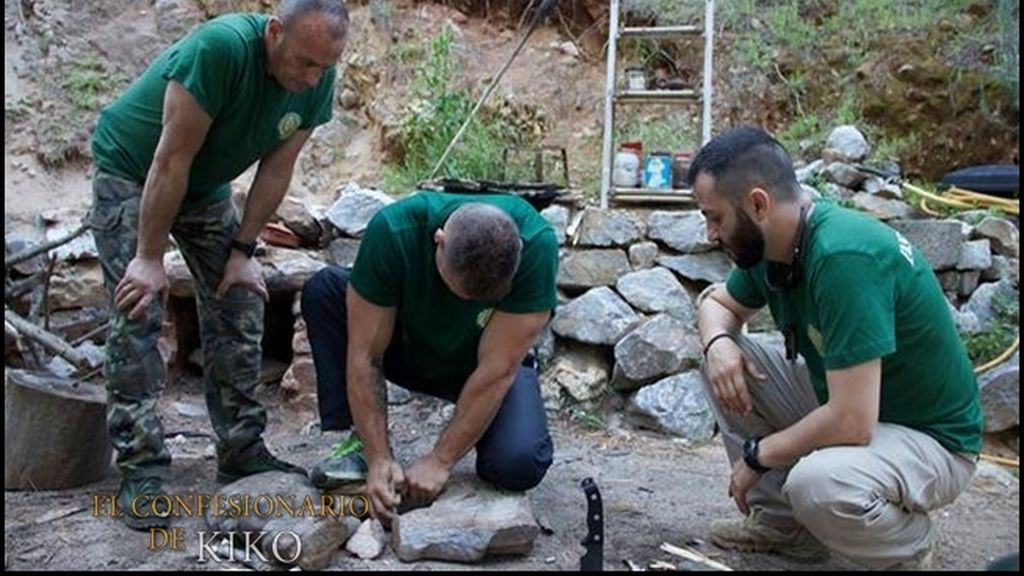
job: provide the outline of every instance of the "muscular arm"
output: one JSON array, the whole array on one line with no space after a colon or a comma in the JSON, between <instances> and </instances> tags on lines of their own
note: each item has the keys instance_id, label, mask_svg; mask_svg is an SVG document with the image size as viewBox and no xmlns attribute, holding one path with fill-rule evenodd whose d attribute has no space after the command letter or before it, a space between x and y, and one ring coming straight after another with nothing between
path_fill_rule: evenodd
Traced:
<instances>
[{"instance_id":1,"label":"muscular arm","mask_svg":"<svg viewBox=\"0 0 1024 576\"><path fill-rule=\"evenodd\" d=\"M478 365L467 381L456 403L454 416L441 435L431 454L449 469L478 442L494 418L514 380L521 363L548 320L550 313L513 314L495 311L482 335L478 350Z\"/></svg>"},{"instance_id":2,"label":"muscular arm","mask_svg":"<svg viewBox=\"0 0 1024 576\"><path fill-rule=\"evenodd\" d=\"M881 383L881 359L875 359L846 369L828 371L826 376L829 393L829 401L808 414L792 426L766 437L760 442L759 459L763 465L772 468L786 467L817 448L839 445L866 445L871 441L875 425L878 421Z\"/></svg>"},{"instance_id":3,"label":"muscular arm","mask_svg":"<svg viewBox=\"0 0 1024 576\"><path fill-rule=\"evenodd\" d=\"M258 235L262 228L274 213L286 194L293 174L295 163L299 153L311 134L311 130L299 130L284 143L260 161L256 176L249 192L241 225L236 237L243 242L252 242Z\"/></svg>"},{"instance_id":4,"label":"muscular arm","mask_svg":"<svg viewBox=\"0 0 1024 576\"><path fill-rule=\"evenodd\" d=\"M708 348L705 369L707 377L717 399L723 409L738 414L746 414L752 409L752 401L749 393L747 375L759 380L764 378L750 361L744 356L736 343L728 338L714 338L720 334L725 333L737 335L742 325L757 311L741 305L731 296L724 285L717 285L700 305L698 312L698 326L702 344L705 348L713 338L712 348Z\"/></svg>"},{"instance_id":5,"label":"muscular arm","mask_svg":"<svg viewBox=\"0 0 1024 576\"><path fill-rule=\"evenodd\" d=\"M163 108L163 129L144 186L141 200L138 244L135 258L162 261L170 229L186 192L191 163L204 142L212 120L188 91L175 80L167 83Z\"/></svg>"},{"instance_id":6,"label":"muscular arm","mask_svg":"<svg viewBox=\"0 0 1024 576\"><path fill-rule=\"evenodd\" d=\"M347 379L347 394L355 428L364 442L367 461L372 466L374 462L392 459L388 438L387 417L387 394L383 363L384 355L392 337L397 309L379 307L367 301L349 284L346 297L348 322Z\"/></svg>"}]
</instances>

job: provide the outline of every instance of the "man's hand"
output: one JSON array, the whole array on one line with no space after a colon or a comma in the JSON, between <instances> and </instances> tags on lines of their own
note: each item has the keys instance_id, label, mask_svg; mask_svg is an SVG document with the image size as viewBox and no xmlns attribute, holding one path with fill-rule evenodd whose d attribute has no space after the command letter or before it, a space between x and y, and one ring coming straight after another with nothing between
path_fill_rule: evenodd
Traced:
<instances>
[{"instance_id":1,"label":"man's hand","mask_svg":"<svg viewBox=\"0 0 1024 576\"><path fill-rule=\"evenodd\" d=\"M115 304L118 310L127 314L128 320L133 321L144 317L147 307L158 295L163 303L169 294L169 285L162 259L150 259L135 257L127 266L124 276L115 288Z\"/></svg>"},{"instance_id":2,"label":"man's hand","mask_svg":"<svg viewBox=\"0 0 1024 576\"><path fill-rule=\"evenodd\" d=\"M734 465L730 481L729 492L729 496L733 498L739 510L746 516L751 512L746 500L746 493L756 484L760 477L760 475L749 467L742 459L738 459Z\"/></svg>"},{"instance_id":3,"label":"man's hand","mask_svg":"<svg viewBox=\"0 0 1024 576\"><path fill-rule=\"evenodd\" d=\"M268 301L269 297L259 262L254 258L250 258L235 250L231 250L230 255L225 267L221 282L215 295L218 299L223 297L233 284L253 291L260 295L264 301Z\"/></svg>"},{"instance_id":4,"label":"man's hand","mask_svg":"<svg viewBox=\"0 0 1024 576\"><path fill-rule=\"evenodd\" d=\"M718 338L707 352L706 373L717 400L724 410L741 415L747 415L752 407L746 376L748 374L757 381L764 381L766 376L762 374L751 360L746 357L738 346L730 338Z\"/></svg>"},{"instance_id":5,"label":"man's hand","mask_svg":"<svg viewBox=\"0 0 1024 576\"><path fill-rule=\"evenodd\" d=\"M389 525L394 516L394 511L401 501L399 492L405 487L405 478L401 466L391 458L386 458L369 463L366 487L366 496L370 502L372 515Z\"/></svg>"},{"instance_id":6,"label":"man's hand","mask_svg":"<svg viewBox=\"0 0 1024 576\"><path fill-rule=\"evenodd\" d=\"M441 493L450 476L450 467L445 464L438 458L431 453L416 461L408 471L406 478L406 489L404 493L408 503L416 506L429 504Z\"/></svg>"}]
</instances>

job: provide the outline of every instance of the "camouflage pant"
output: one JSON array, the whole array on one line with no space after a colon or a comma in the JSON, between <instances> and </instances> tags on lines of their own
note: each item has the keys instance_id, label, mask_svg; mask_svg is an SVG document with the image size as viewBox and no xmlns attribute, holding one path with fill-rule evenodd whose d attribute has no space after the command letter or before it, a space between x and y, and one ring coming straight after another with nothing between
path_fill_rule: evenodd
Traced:
<instances>
[{"instance_id":1,"label":"camouflage pant","mask_svg":"<svg viewBox=\"0 0 1024 576\"><path fill-rule=\"evenodd\" d=\"M259 379L264 312L264 301L252 291L233 286L221 300L214 297L229 253L229 243L240 223L230 198L218 203L196 207L183 207L174 220L171 231L194 279L203 348L205 397L212 424L219 439L218 450L220 460L228 459L259 441L266 424L266 411L252 396ZM93 179L93 205L88 219L100 256L107 290L111 298L112 315L105 368L108 392L108 427L120 470L125 477L166 477L171 458L163 439L163 429L156 412L157 401L165 383L165 367L156 345L161 331L163 311L160 301L151 302L144 318L131 322L113 306L113 294L136 250L142 186L96 170Z\"/></svg>"}]
</instances>

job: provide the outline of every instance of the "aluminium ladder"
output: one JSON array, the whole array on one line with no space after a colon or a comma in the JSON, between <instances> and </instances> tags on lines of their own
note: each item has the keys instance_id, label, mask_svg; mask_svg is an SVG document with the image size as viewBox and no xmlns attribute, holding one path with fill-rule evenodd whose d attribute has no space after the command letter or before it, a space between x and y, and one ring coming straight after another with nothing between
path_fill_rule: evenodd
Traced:
<instances>
[{"instance_id":1,"label":"aluminium ladder","mask_svg":"<svg viewBox=\"0 0 1024 576\"><path fill-rule=\"evenodd\" d=\"M602 155L601 208L606 209L611 198L622 201L692 202L692 190L652 190L640 188L617 188L612 186L613 148L615 105L620 104L684 103L699 100L702 106L701 135L701 145L706 144L711 138L711 114L714 12L714 0L706 0L703 26L689 25L654 27L620 27L620 0L611 0L609 20ZM616 70L617 66L617 44L620 39L629 38L650 39L702 34L704 38L702 88L700 93L690 89L678 90L646 90L634 91L617 88Z\"/></svg>"}]
</instances>

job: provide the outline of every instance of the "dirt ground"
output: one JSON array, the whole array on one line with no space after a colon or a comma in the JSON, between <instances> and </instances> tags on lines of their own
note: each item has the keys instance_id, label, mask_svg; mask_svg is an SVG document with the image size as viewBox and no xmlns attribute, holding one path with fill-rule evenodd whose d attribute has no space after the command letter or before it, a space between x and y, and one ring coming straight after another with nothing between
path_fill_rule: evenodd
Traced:
<instances>
[{"instance_id":1,"label":"dirt ground","mask_svg":"<svg viewBox=\"0 0 1024 576\"><path fill-rule=\"evenodd\" d=\"M722 445L717 439L704 446L694 446L613 422L605 429L588 429L558 414L550 414L556 460L541 485L529 493L542 532L529 556L493 560L472 567L432 561L403 565L390 550L375 561L352 559L343 551L337 554L331 569L352 570L435 569L530 570L578 570L585 528L585 502L579 481L592 476L601 490L606 518L605 570L626 570L625 559L644 567L655 560L676 561L658 548L663 542L688 546L737 570L857 570L855 563L836 557L824 564L801 565L767 554L742 554L719 549L709 542L709 524L716 518L738 514L726 493L729 470ZM187 534L184 551L149 550L149 535L132 531L110 516L92 516L92 495L116 493L120 476L113 468L104 480L81 488L63 491L5 492L5 569L88 570L120 569L213 570L226 565L198 563L197 530L205 530L202 519L182 518L174 521ZM943 570L978 570L1000 555L1019 549L1019 482L1015 476L990 464L982 464L970 488L955 503L933 514L943 537L938 566ZM217 490L214 459L204 457L213 436L207 416L193 408L204 406L198 379L186 378L166 390L160 407L174 460L168 490L172 494L211 494ZM265 389L260 398L271 407L267 441L273 451L307 467L324 455L332 440L316 431L314 413L290 410L276 404L276 391ZM444 422L444 402L416 394L411 402L391 408L393 445L400 460L408 462L431 447ZM459 463L455 474L473 474L473 455ZM173 439L181 431L189 432L188 437Z\"/></svg>"}]
</instances>

